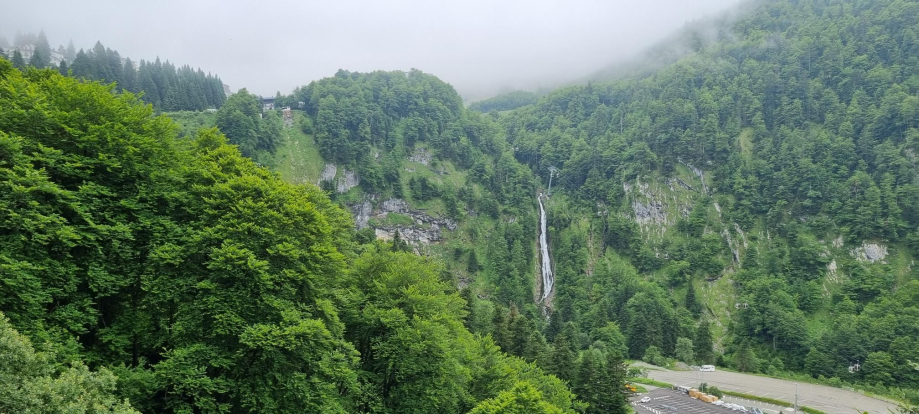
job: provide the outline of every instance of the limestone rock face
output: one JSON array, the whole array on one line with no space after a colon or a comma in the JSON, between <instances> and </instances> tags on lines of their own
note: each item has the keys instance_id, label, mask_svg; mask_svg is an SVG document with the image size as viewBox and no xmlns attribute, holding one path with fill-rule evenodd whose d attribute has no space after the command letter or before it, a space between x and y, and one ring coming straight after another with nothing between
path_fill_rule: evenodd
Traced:
<instances>
[{"instance_id":1,"label":"limestone rock face","mask_svg":"<svg viewBox=\"0 0 919 414\"><path fill-rule=\"evenodd\" d=\"M887 246L879 243L875 243L863 242L862 245L852 250L852 254L857 260L865 262L874 262L883 261L888 254L888 250Z\"/></svg>"},{"instance_id":2,"label":"limestone rock face","mask_svg":"<svg viewBox=\"0 0 919 414\"><path fill-rule=\"evenodd\" d=\"M413 209L404 199L388 199L381 202L374 208L373 197L368 197L363 202L351 206L351 210L355 219L355 223L358 229L364 229L371 226L370 220L374 219L378 224L372 226L378 238L385 240L391 240L397 230L400 234L400 238L417 248L421 246L437 243L443 240L443 229L451 231L457 229L457 223L452 219L432 216L423 211ZM408 225L400 224L390 224L386 217L391 213L404 215L410 217L412 224Z\"/></svg>"}]
</instances>

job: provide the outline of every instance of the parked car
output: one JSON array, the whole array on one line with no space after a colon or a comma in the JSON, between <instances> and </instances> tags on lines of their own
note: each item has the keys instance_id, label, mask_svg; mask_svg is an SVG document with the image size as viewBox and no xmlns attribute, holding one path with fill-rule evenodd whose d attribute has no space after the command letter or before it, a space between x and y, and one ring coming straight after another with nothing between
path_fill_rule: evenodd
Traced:
<instances>
[{"instance_id":1,"label":"parked car","mask_svg":"<svg viewBox=\"0 0 919 414\"><path fill-rule=\"evenodd\" d=\"M702 365L700 369L700 371L705 372L715 372L716 370L714 365Z\"/></svg>"},{"instance_id":2,"label":"parked car","mask_svg":"<svg viewBox=\"0 0 919 414\"><path fill-rule=\"evenodd\" d=\"M641 398L640 403L647 403L651 401L651 398L646 396L646 397Z\"/></svg>"}]
</instances>

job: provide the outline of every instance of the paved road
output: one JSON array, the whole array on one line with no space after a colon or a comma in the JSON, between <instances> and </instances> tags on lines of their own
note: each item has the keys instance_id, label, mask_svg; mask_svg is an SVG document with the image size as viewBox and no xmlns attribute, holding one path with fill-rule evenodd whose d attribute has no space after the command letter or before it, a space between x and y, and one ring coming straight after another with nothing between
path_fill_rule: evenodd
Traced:
<instances>
[{"instance_id":1,"label":"paved road","mask_svg":"<svg viewBox=\"0 0 919 414\"><path fill-rule=\"evenodd\" d=\"M709 372L656 370L649 370L649 378L677 385L696 387L703 381L724 390L739 392L791 402L795 401L795 383L791 381L724 371ZM885 401L873 398L854 392L827 386L799 383L798 388L798 403L831 414L856 414L866 412L873 414L889 414L897 411L896 405Z\"/></svg>"}]
</instances>

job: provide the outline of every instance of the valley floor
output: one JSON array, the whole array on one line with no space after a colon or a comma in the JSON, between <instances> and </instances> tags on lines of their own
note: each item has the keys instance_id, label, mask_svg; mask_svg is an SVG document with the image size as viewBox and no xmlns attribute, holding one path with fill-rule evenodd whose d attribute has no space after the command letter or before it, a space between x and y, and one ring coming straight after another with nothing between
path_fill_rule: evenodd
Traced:
<instances>
[{"instance_id":1,"label":"valley floor","mask_svg":"<svg viewBox=\"0 0 919 414\"><path fill-rule=\"evenodd\" d=\"M701 373L697 371L675 371L654 367L648 374L649 378L671 384L697 387L703 381L720 389L791 402L795 400L795 381L733 372L721 371ZM798 404L820 410L830 414L847 414L867 412L873 414L888 414L897 410L896 405L882 400L866 396L856 392L822 385L798 383Z\"/></svg>"}]
</instances>

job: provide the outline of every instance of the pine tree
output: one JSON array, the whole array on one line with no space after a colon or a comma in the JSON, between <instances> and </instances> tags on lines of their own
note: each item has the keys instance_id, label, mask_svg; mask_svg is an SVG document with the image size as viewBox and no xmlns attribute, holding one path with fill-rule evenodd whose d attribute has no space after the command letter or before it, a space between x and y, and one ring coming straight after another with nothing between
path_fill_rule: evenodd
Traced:
<instances>
[{"instance_id":1,"label":"pine tree","mask_svg":"<svg viewBox=\"0 0 919 414\"><path fill-rule=\"evenodd\" d=\"M698 318L701 313L703 309L702 304L698 300L696 296L696 291L691 279L687 284L687 291L685 303L686 308L691 312L694 317Z\"/></svg>"},{"instance_id":2,"label":"pine tree","mask_svg":"<svg viewBox=\"0 0 919 414\"><path fill-rule=\"evenodd\" d=\"M512 305L508 323L511 336L509 346L508 353L517 356L523 356L525 352L530 346L529 342L531 338L531 334L535 329L530 324L526 317L520 314L516 306Z\"/></svg>"},{"instance_id":3,"label":"pine tree","mask_svg":"<svg viewBox=\"0 0 919 414\"><path fill-rule=\"evenodd\" d=\"M600 380L604 385L602 391L595 402L598 413L619 414L624 414L628 412L628 397L625 392L625 383L627 375L627 366L620 355L615 352L607 352L606 359Z\"/></svg>"},{"instance_id":4,"label":"pine tree","mask_svg":"<svg viewBox=\"0 0 919 414\"><path fill-rule=\"evenodd\" d=\"M76 55L71 64L71 70L74 77L79 78L91 79L93 75L92 61L88 55L81 49Z\"/></svg>"},{"instance_id":5,"label":"pine tree","mask_svg":"<svg viewBox=\"0 0 919 414\"><path fill-rule=\"evenodd\" d=\"M758 369L758 360L752 348L748 339L744 339L740 347L736 352L735 357L735 364L737 369L742 372L756 372Z\"/></svg>"},{"instance_id":6,"label":"pine tree","mask_svg":"<svg viewBox=\"0 0 919 414\"><path fill-rule=\"evenodd\" d=\"M467 267L467 271L471 274L473 274L481 270L481 266L478 260L477 255L475 249L471 249L469 255ZM401 188L401 186L398 187Z\"/></svg>"},{"instance_id":7,"label":"pine tree","mask_svg":"<svg viewBox=\"0 0 919 414\"><path fill-rule=\"evenodd\" d=\"M560 334L556 336L548 365L548 370L560 378L569 381L574 378L574 366L576 355L565 335Z\"/></svg>"},{"instance_id":8,"label":"pine tree","mask_svg":"<svg viewBox=\"0 0 919 414\"><path fill-rule=\"evenodd\" d=\"M67 76L69 75L68 70L69 72L69 68L66 62L66 60L61 60L58 70L62 75Z\"/></svg>"},{"instance_id":9,"label":"pine tree","mask_svg":"<svg viewBox=\"0 0 919 414\"><path fill-rule=\"evenodd\" d=\"M463 299L465 303L464 310L465 308L466 314L463 319L464 325L468 330L473 331L472 326L472 322L475 318L475 303L477 299L471 287L467 286L460 290L460 295Z\"/></svg>"},{"instance_id":10,"label":"pine tree","mask_svg":"<svg viewBox=\"0 0 919 414\"><path fill-rule=\"evenodd\" d=\"M15 50L12 57L11 62L15 68L22 70L26 69L26 64L21 54L18 50Z\"/></svg>"},{"instance_id":11,"label":"pine tree","mask_svg":"<svg viewBox=\"0 0 919 414\"><path fill-rule=\"evenodd\" d=\"M693 340L693 350L697 361L701 364L713 363L713 341L709 323L703 321L699 326Z\"/></svg>"},{"instance_id":12,"label":"pine tree","mask_svg":"<svg viewBox=\"0 0 919 414\"><path fill-rule=\"evenodd\" d=\"M109 82L113 81L113 75L110 69L106 49L98 40L91 51L93 79L102 80Z\"/></svg>"},{"instance_id":13,"label":"pine tree","mask_svg":"<svg viewBox=\"0 0 919 414\"><path fill-rule=\"evenodd\" d=\"M51 47L49 42L44 31L40 30L37 38L36 45L36 52L40 51L43 57L51 57Z\"/></svg>"},{"instance_id":14,"label":"pine tree","mask_svg":"<svg viewBox=\"0 0 919 414\"><path fill-rule=\"evenodd\" d=\"M40 50L36 49L33 54L28 65L39 69L46 68L47 64Z\"/></svg>"},{"instance_id":15,"label":"pine tree","mask_svg":"<svg viewBox=\"0 0 919 414\"><path fill-rule=\"evenodd\" d=\"M77 53L73 44L72 40L70 40L64 54L64 57L67 61L72 63L75 58Z\"/></svg>"},{"instance_id":16,"label":"pine tree","mask_svg":"<svg viewBox=\"0 0 919 414\"><path fill-rule=\"evenodd\" d=\"M395 252L406 252L410 251L410 249L407 242L402 239L400 232L396 230L393 237L392 243L391 250Z\"/></svg>"},{"instance_id":17,"label":"pine tree","mask_svg":"<svg viewBox=\"0 0 919 414\"><path fill-rule=\"evenodd\" d=\"M593 348L583 352L577 363L575 376L571 380L573 384L572 391L582 399L589 404L587 413L599 413L595 399L604 392L600 376L603 369L603 361L599 351Z\"/></svg>"},{"instance_id":18,"label":"pine tree","mask_svg":"<svg viewBox=\"0 0 919 414\"><path fill-rule=\"evenodd\" d=\"M496 307L493 314L492 321L492 337L496 345L506 352L509 348L509 344L511 335L508 325L508 321L505 315L504 308Z\"/></svg>"},{"instance_id":19,"label":"pine tree","mask_svg":"<svg viewBox=\"0 0 919 414\"><path fill-rule=\"evenodd\" d=\"M137 92L136 85L136 72L134 68L133 63L130 58L126 58L124 65L122 69L122 81L121 85L122 89L128 91L133 92Z\"/></svg>"}]
</instances>

